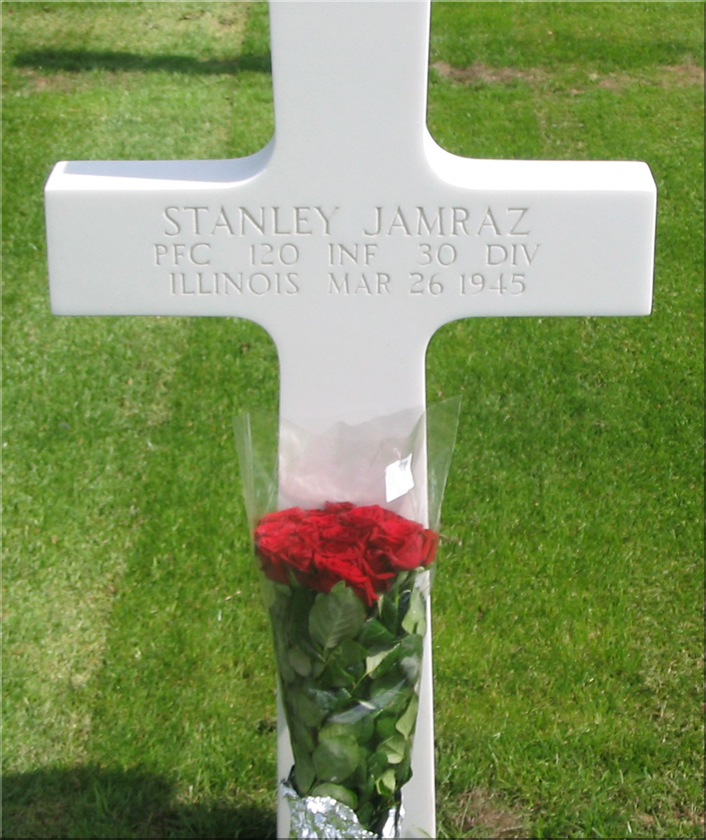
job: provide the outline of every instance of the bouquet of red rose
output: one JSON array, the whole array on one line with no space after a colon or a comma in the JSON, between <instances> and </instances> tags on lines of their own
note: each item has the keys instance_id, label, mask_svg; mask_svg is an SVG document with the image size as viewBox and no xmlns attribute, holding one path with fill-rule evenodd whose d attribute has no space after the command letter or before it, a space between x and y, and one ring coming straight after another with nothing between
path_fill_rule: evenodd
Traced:
<instances>
[{"instance_id":1,"label":"bouquet of red rose","mask_svg":"<svg viewBox=\"0 0 706 840\"><path fill-rule=\"evenodd\" d=\"M280 427L277 481L255 455L258 448L249 419L240 427L239 456L254 535L255 552L265 579L264 596L273 631L281 697L290 734L294 764L283 789L290 805L291 837L399 837L402 788L410 778L431 570L439 535L411 517L436 522L455 433L458 401L435 414L446 434L435 436L438 447L430 446L429 419L425 414L405 437L389 434L393 421L376 422L374 432L343 426L303 447L301 434ZM281 510L261 512L273 503L275 484ZM347 485L354 501L340 501ZM256 501L257 475L260 479L259 510ZM315 504L285 504L293 499Z\"/></svg>"},{"instance_id":2,"label":"bouquet of red rose","mask_svg":"<svg viewBox=\"0 0 706 840\"><path fill-rule=\"evenodd\" d=\"M424 592L421 576L435 555L437 534L377 505L357 507L349 503L339 503L312 510L293 508L263 516L255 531L255 548L265 574L274 584L270 608L283 701L290 732L295 763L290 783L300 797L329 797L353 809L362 827L378 835L399 802L399 791L411 776L411 744L417 713L417 686L421 668L423 638L426 628Z\"/></svg>"}]
</instances>

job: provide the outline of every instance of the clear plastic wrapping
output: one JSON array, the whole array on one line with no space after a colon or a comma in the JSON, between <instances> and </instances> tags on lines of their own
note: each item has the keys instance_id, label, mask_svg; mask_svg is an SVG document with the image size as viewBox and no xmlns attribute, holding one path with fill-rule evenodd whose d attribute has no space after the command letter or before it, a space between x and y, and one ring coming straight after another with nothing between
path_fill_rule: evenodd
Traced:
<instances>
[{"instance_id":1,"label":"clear plastic wrapping","mask_svg":"<svg viewBox=\"0 0 706 840\"><path fill-rule=\"evenodd\" d=\"M431 408L420 417L408 411L355 426L339 423L319 435L308 434L288 423L277 424L274 418L243 416L236 422L236 437L246 506L263 581L263 598L271 620L281 695L290 734L294 764L282 790L290 804L293 837L398 837L402 787L410 778L429 590L437 545L441 503L455 438L460 400L451 400Z\"/></svg>"}]
</instances>

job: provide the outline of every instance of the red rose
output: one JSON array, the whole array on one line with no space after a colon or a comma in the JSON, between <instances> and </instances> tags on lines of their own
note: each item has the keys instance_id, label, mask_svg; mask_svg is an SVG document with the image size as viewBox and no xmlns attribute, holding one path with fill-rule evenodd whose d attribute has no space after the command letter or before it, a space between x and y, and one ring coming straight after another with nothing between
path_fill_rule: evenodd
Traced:
<instances>
[{"instance_id":1,"label":"red rose","mask_svg":"<svg viewBox=\"0 0 706 840\"><path fill-rule=\"evenodd\" d=\"M389 587L391 580L400 572L432 563L438 541L438 534L377 505L356 507L350 503L339 503L327 503L323 510L293 508L268 514L261 519L255 531L255 546L265 574L274 581L285 584L289 583L291 574L302 587L328 593L334 585L343 579L369 607Z\"/></svg>"},{"instance_id":2,"label":"red rose","mask_svg":"<svg viewBox=\"0 0 706 840\"><path fill-rule=\"evenodd\" d=\"M428 565L432 562L438 542L438 535L429 529L425 529L419 524L377 506L355 508L349 515L356 520L366 520L375 523L371 541L371 550L381 553L386 559L390 569L398 572L414 569L421 565Z\"/></svg>"}]
</instances>

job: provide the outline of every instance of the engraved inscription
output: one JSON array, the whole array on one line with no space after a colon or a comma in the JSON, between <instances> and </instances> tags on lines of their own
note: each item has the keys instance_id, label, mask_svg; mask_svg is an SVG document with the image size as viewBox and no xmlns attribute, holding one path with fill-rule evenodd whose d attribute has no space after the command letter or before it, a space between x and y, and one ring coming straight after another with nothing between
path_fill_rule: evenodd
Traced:
<instances>
[{"instance_id":1,"label":"engraved inscription","mask_svg":"<svg viewBox=\"0 0 706 840\"><path fill-rule=\"evenodd\" d=\"M346 272L340 273L328 272L329 281L328 290L329 294L357 295L359 294L372 295L390 294L389 286L391 279L389 274L382 272L371 273L361 272Z\"/></svg>"},{"instance_id":2,"label":"engraved inscription","mask_svg":"<svg viewBox=\"0 0 706 840\"><path fill-rule=\"evenodd\" d=\"M427 275L418 272L414 272L410 274L411 285L409 291L413 295L419 295L428 294L434 296L442 294L444 290L444 285L438 278L439 274Z\"/></svg>"},{"instance_id":3,"label":"engraved inscription","mask_svg":"<svg viewBox=\"0 0 706 840\"><path fill-rule=\"evenodd\" d=\"M491 266L495 266L503 264L508 264L514 266L521 265L525 265L529 266L533 261L539 248L539 244L535 243L534 248L529 247L524 243L518 244L514 243L510 246L497 243L486 244L486 265Z\"/></svg>"},{"instance_id":4,"label":"engraved inscription","mask_svg":"<svg viewBox=\"0 0 706 840\"><path fill-rule=\"evenodd\" d=\"M437 246L433 246L428 243L421 243L419 247L420 249L420 265L425 266L434 263L447 267L453 264L456 260L458 255L457 250L451 243L445 242Z\"/></svg>"},{"instance_id":5,"label":"engraved inscription","mask_svg":"<svg viewBox=\"0 0 706 840\"><path fill-rule=\"evenodd\" d=\"M203 205L196 203L164 207L162 214L162 238L152 245L151 265L164 271L170 295L215 296L237 295L260 298L322 293L332 297L405 295L427 299L495 294L515 296L531 292L534 274L541 270L543 250L533 231L532 208L491 204L472 207L454 205L433 207L376 205L350 216L345 207L318 204L289 206Z\"/></svg>"},{"instance_id":6,"label":"engraved inscription","mask_svg":"<svg viewBox=\"0 0 706 840\"><path fill-rule=\"evenodd\" d=\"M526 291L525 274L502 272L476 272L474 273L460 275L460 291L462 295L471 294L478 294L485 291L515 295L521 294Z\"/></svg>"},{"instance_id":7,"label":"engraved inscription","mask_svg":"<svg viewBox=\"0 0 706 840\"><path fill-rule=\"evenodd\" d=\"M294 243L288 242L278 246L267 242L249 245L250 265L262 265L271 266L278 262L284 265L290 266L296 263L299 258L299 249Z\"/></svg>"},{"instance_id":8,"label":"engraved inscription","mask_svg":"<svg viewBox=\"0 0 706 840\"><path fill-rule=\"evenodd\" d=\"M347 245L343 243L328 243L328 262L329 266L351 264L360 264L369 265L376 255L378 244L374 242L362 243L358 242Z\"/></svg>"},{"instance_id":9,"label":"engraved inscription","mask_svg":"<svg viewBox=\"0 0 706 840\"><path fill-rule=\"evenodd\" d=\"M284 274L279 272L271 273L260 271L251 273L237 272L185 272L170 272L169 276L170 290L172 295L195 295L202 296L251 294L259 297L266 295L294 295L300 291L298 273L292 272Z\"/></svg>"},{"instance_id":10,"label":"engraved inscription","mask_svg":"<svg viewBox=\"0 0 706 840\"><path fill-rule=\"evenodd\" d=\"M183 243L169 243L171 244L157 243L154 247L154 259L157 266L165 265L178 266L189 264L201 266L210 264L210 244L205 242L198 242L193 244Z\"/></svg>"},{"instance_id":11,"label":"engraved inscription","mask_svg":"<svg viewBox=\"0 0 706 840\"><path fill-rule=\"evenodd\" d=\"M199 206L171 206L164 209L164 217L167 223L164 232L165 236L192 235L196 236L209 235L245 236L253 233L268 236L298 235L307 236L317 233L330 235L331 222L340 208L324 208L320 206L283 208L278 206L250 208L244 206L228 209L224 206L214 208Z\"/></svg>"},{"instance_id":12,"label":"engraved inscription","mask_svg":"<svg viewBox=\"0 0 706 840\"><path fill-rule=\"evenodd\" d=\"M495 236L526 236L530 234L523 221L530 208L523 207L497 208L487 207L474 221L470 210L465 207L437 207L432 212L420 206L412 208L397 207L393 209L377 205L372 211L369 225L363 229L363 234L370 237L399 235L406 236L468 236L489 233Z\"/></svg>"}]
</instances>

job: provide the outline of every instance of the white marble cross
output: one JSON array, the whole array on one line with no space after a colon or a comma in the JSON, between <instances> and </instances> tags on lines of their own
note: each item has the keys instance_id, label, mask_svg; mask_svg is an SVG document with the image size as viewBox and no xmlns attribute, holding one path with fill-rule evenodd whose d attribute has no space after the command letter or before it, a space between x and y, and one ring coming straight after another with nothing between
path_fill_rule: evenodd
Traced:
<instances>
[{"instance_id":1,"label":"white marble cross","mask_svg":"<svg viewBox=\"0 0 706 840\"><path fill-rule=\"evenodd\" d=\"M651 309L656 190L647 164L634 162L555 162L464 159L447 153L432 140L426 128L429 1L327 2L270 2L275 121L275 136L265 149L245 159L210 161L63 162L56 165L46 185L46 212L52 309L57 314L236 316L256 321L273 337L280 357L280 416L314 432L336 420L359 420L425 406L425 351L434 331L451 320L484 316L647 315ZM404 837L435 836L431 661L427 644L419 727L415 741L414 776L405 789ZM279 778L289 773L286 731L281 730ZM287 836L287 813L280 807L279 836Z\"/></svg>"}]
</instances>

